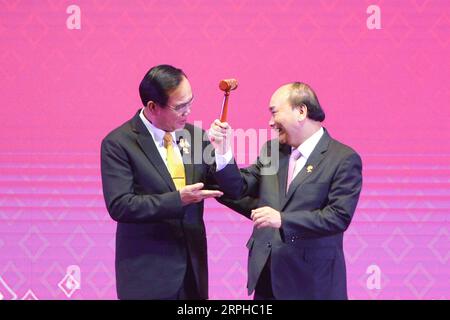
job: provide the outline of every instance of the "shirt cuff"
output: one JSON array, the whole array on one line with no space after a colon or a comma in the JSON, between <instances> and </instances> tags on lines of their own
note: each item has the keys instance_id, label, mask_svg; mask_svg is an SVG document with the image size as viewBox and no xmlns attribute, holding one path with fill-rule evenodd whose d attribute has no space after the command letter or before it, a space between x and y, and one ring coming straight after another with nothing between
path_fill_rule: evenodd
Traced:
<instances>
[{"instance_id":1,"label":"shirt cuff","mask_svg":"<svg viewBox=\"0 0 450 320\"><path fill-rule=\"evenodd\" d=\"M218 171L222 170L225 166L229 164L233 157L232 151L230 150L225 153L226 154L221 155L216 153L215 155L216 167L216 171Z\"/></svg>"}]
</instances>

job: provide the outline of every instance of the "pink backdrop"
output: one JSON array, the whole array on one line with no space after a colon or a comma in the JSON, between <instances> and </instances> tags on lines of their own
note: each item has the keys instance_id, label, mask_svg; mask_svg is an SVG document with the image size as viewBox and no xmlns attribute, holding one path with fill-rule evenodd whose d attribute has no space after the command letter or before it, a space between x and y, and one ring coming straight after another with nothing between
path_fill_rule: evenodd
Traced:
<instances>
[{"instance_id":1,"label":"pink backdrop","mask_svg":"<svg viewBox=\"0 0 450 320\"><path fill-rule=\"evenodd\" d=\"M364 187L355 217L345 237L349 292L351 299L450 299L449 239L450 185L449 77L450 73L450 7L447 0L371 1L356 0L266 1L259 0L187 1L66 1L50 0L46 1L2 0L0 4L0 118L0 293L4 298L73 299L115 299L114 260L114 240L115 224L106 213L101 190L99 156L100 140L112 129L133 116L140 104L137 87L146 70L153 65L167 63L183 68L189 77L196 97L191 119L203 121L205 129L218 115L222 96L216 85L221 78L236 77L241 85L231 96L229 121L234 128L267 128L269 117L267 107L271 93L282 83L298 80L313 85L327 114L326 127L334 137L352 146L362 155L364 163ZM251 223L213 201L208 201L205 212L209 241L210 299L246 299L246 241L251 231ZM58 285L70 264L81 268L81 288L67 295ZM377 4L381 10L381 30L369 30L366 25L368 5ZM81 10L81 29L68 30L66 8L75 3ZM379 289L367 286L369 275L366 271L370 265L379 266L381 285ZM247 160L252 162L257 155L250 153Z\"/></svg>"}]
</instances>

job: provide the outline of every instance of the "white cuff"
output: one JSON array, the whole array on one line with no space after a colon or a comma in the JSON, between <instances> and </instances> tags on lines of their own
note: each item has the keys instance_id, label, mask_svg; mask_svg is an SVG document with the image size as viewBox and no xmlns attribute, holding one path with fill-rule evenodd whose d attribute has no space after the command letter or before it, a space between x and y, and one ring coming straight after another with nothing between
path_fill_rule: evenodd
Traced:
<instances>
[{"instance_id":1,"label":"white cuff","mask_svg":"<svg viewBox=\"0 0 450 320\"><path fill-rule=\"evenodd\" d=\"M227 165L228 165L231 160L232 160L233 156L231 149L222 155L216 153L215 155L216 167L216 171L220 171L221 170Z\"/></svg>"}]
</instances>

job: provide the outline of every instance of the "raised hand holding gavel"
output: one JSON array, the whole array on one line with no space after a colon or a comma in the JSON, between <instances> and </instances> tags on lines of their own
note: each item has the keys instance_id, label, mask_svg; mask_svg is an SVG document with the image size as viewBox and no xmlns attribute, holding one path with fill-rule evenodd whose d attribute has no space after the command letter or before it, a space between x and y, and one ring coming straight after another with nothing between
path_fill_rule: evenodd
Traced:
<instances>
[{"instance_id":1,"label":"raised hand holding gavel","mask_svg":"<svg viewBox=\"0 0 450 320\"><path fill-rule=\"evenodd\" d=\"M225 154L231 147L231 136L232 134L230 125L226 122L227 118L228 106L228 99L231 91L236 89L238 85L237 79L225 79L219 82L219 86L220 90L224 91L224 99L222 105L222 109L220 119L216 119L212 124L210 129L208 132L209 138L215 149L217 154Z\"/></svg>"}]
</instances>

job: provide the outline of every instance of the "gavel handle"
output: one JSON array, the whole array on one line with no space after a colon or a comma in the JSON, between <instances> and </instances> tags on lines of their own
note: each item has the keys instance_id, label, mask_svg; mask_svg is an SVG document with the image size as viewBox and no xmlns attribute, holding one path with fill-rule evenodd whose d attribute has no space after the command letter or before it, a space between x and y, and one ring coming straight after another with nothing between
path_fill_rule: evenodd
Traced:
<instances>
[{"instance_id":1,"label":"gavel handle","mask_svg":"<svg viewBox=\"0 0 450 320\"><path fill-rule=\"evenodd\" d=\"M228 102L228 100L230 93L229 91L226 91L224 95L224 97L223 101L221 114L220 119L221 122L226 122L227 120Z\"/></svg>"}]
</instances>

